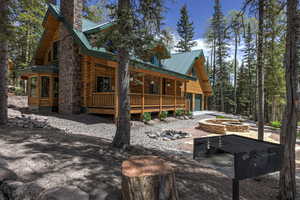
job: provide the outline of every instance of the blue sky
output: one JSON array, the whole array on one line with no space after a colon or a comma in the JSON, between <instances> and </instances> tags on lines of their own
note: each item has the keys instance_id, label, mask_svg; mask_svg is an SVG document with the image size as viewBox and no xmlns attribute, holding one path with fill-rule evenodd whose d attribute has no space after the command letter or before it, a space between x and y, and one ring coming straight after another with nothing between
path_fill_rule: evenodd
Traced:
<instances>
[{"instance_id":1,"label":"blue sky","mask_svg":"<svg viewBox=\"0 0 300 200\"><path fill-rule=\"evenodd\" d=\"M208 23L208 19L213 15L214 0L167 0L167 5L166 5L168 9L166 14L165 17L165 22L166 26L171 27L173 31L176 31L176 24L180 16L180 8L185 4L187 4L191 19L194 23L195 31L195 39L202 38ZM241 9L244 0L221 0L222 8L224 14L226 15L229 11L234 9L239 10Z\"/></svg>"}]
</instances>

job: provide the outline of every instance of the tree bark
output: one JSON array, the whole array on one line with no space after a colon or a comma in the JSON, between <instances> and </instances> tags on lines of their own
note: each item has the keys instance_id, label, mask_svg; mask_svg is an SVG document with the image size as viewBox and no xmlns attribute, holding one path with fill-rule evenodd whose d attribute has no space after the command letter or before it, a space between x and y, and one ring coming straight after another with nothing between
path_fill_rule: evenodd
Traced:
<instances>
[{"instance_id":1,"label":"tree bark","mask_svg":"<svg viewBox=\"0 0 300 200\"><path fill-rule=\"evenodd\" d=\"M264 0L259 0L259 22L258 41L258 51L257 58L258 78L258 139L263 141L264 137L264 78L263 49L263 42L264 22Z\"/></svg>"},{"instance_id":2,"label":"tree bark","mask_svg":"<svg viewBox=\"0 0 300 200\"><path fill-rule=\"evenodd\" d=\"M237 114L237 59L238 43L238 36L236 32L235 34L235 47L234 62L234 103L235 101L234 110L234 114Z\"/></svg>"},{"instance_id":3,"label":"tree bark","mask_svg":"<svg viewBox=\"0 0 300 200\"><path fill-rule=\"evenodd\" d=\"M282 200L294 200L296 197L295 165L295 149L297 126L297 114L296 110L299 105L298 97L297 92L297 82L298 76L297 67L300 64L296 61L299 61L299 55L297 58L297 42L299 45L299 37L296 36L297 20L299 20L299 16L297 17L297 10L298 0L287 0L287 24L286 47L285 63L286 77L286 87L287 103L284 114L283 119L280 138L280 143L284 145L284 149L283 164L282 168L280 172L280 185L279 198Z\"/></svg>"},{"instance_id":4,"label":"tree bark","mask_svg":"<svg viewBox=\"0 0 300 200\"><path fill-rule=\"evenodd\" d=\"M126 49L120 49L119 52L119 56L118 77L118 113L116 123L117 128L115 136L113 140L113 146L119 148L127 148L130 144L130 114L129 95L128 97L129 89L129 54Z\"/></svg>"},{"instance_id":5,"label":"tree bark","mask_svg":"<svg viewBox=\"0 0 300 200\"><path fill-rule=\"evenodd\" d=\"M176 187L175 175L172 167L163 160L155 156L140 156L136 157L133 157L128 160L123 162L122 167L122 199L125 200L178 200L178 195Z\"/></svg>"},{"instance_id":6,"label":"tree bark","mask_svg":"<svg viewBox=\"0 0 300 200\"><path fill-rule=\"evenodd\" d=\"M7 91L8 93L7 86L7 78L8 58L8 33L6 24L7 24L9 20L8 13L9 15L8 6L8 1L1 0L0 3L0 18L1 23L0 24L0 125L4 125L6 124L8 120L7 107Z\"/></svg>"}]
</instances>

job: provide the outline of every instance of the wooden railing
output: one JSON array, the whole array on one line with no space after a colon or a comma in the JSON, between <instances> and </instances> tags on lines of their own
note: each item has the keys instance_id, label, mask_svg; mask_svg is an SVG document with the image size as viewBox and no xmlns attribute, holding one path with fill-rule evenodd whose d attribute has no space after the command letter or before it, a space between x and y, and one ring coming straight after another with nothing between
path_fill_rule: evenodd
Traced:
<instances>
[{"instance_id":1,"label":"wooden railing","mask_svg":"<svg viewBox=\"0 0 300 200\"><path fill-rule=\"evenodd\" d=\"M92 98L92 107L114 107L115 103L115 94L112 92L108 92L104 93L93 93Z\"/></svg>"},{"instance_id":2,"label":"wooden railing","mask_svg":"<svg viewBox=\"0 0 300 200\"><path fill-rule=\"evenodd\" d=\"M150 106L160 106L160 101L162 98L162 106L175 106L175 97L171 95L162 95L162 96L154 94L145 94L144 97L144 105L145 107ZM109 107L113 108L115 105L115 94L112 92L107 92L105 93L93 93L92 96L92 107ZM143 98L142 94L132 93L128 96L130 96L130 102L132 107L142 107ZM176 105L185 105L185 98L177 95L176 100Z\"/></svg>"}]
</instances>

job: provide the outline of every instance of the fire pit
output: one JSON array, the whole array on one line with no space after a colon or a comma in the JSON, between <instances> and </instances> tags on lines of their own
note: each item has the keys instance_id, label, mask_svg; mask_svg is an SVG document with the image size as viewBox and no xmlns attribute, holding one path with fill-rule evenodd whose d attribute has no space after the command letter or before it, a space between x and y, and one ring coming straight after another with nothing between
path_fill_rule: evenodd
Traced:
<instances>
[{"instance_id":1,"label":"fire pit","mask_svg":"<svg viewBox=\"0 0 300 200\"><path fill-rule=\"evenodd\" d=\"M203 120L199 121L199 125L198 128L203 130L206 131L219 134L226 134L226 132L248 132L249 130L249 126L238 120L232 119L205 119L207 120Z\"/></svg>"},{"instance_id":2,"label":"fire pit","mask_svg":"<svg viewBox=\"0 0 300 200\"><path fill-rule=\"evenodd\" d=\"M269 173L279 171L282 165L283 149L283 145L263 141L259 141L254 139L243 137L235 135L226 135L224 136L219 136L202 138L198 138L194 139L194 147L193 158L197 159L205 157L212 156L216 154L229 154L233 155L233 178L232 176L233 191L232 200L239 200L239 181L245 179L252 178Z\"/></svg>"}]
</instances>

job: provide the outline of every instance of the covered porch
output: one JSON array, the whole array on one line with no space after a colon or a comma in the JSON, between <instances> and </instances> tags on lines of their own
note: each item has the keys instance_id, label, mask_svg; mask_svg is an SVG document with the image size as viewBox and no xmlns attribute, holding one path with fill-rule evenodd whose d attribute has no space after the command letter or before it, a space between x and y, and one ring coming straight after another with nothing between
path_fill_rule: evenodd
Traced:
<instances>
[{"instance_id":1,"label":"covered porch","mask_svg":"<svg viewBox=\"0 0 300 200\"><path fill-rule=\"evenodd\" d=\"M186 99L186 90L187 82L186 80L160 74L159 76L150 72L133 70L130 70L130 91L129 95L130 101L130 114L142 114L146 112L156 112L167 111L186 110L189 108L188 102ZM88 111L90 113L109 114L116 115L118 107L117 84L117 68L97 65L99 66L95 66L95 70L92 77L92 83L91 94L86 96Z\"/></svg>"}]
</instances>

